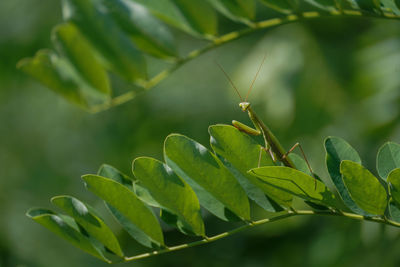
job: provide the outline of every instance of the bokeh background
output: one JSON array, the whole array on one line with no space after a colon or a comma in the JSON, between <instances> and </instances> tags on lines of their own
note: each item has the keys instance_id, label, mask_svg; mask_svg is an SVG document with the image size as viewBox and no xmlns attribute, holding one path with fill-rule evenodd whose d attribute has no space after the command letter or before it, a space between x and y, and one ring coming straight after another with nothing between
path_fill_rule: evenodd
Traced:
<instances>
[{"instance_id":1,"label":"bokeh background","mask_svg":"<svg viewBox=\"0 0 400 267\"><path fill-rule=\"evenodd\" d=\"M106 264L80 251L24 216L26 210L33 206L51 207L49 200L54 195L69 194L88 202L102 211L101 201L85 190L80 178L81 174L94 173L102 163L108 163L129 174L134 157L145 155L162 159L163 139L171 132L182 133L206 145L209 143L208 125L229 122L234 119L249 123L247 116L239 110L237 97L215 64L214 59L223 65L241 90L246 91L263 55L267 53L267 59L250 99L255 109L269 125L287 148L297 141L301 142L315 171L323 177L328 177L324 162L325 158L323 140L327 135L335 135L346 139L359 151L365 165L375 174L375 159L378 147L388 140L400 142L400 21L363 18L357 19L331 18L287 25L257 33L212 51L187 64L155 88L130 102L102 113L91 115L70 104L16 69L16 62L24 57L31 56L40 48L51 48L50 37L51 28L61 20L60 1L1 0L0 6L0 266L106 266ZM400 232L396 229L369 223L351 221L347 219L318 217L285 220L253 229L215 243L125 264L131 266L364 266L400 266ZM115 230L128 255L141 250L112 220L109 215L104 215ZM176 31L181 52L199 47L203 44ZM209 216L206 220L207 230L212 233L225 231L233 227ZM173 229L167 231L167 243L176 244L187 240ZM233 23L225 20L221 27L234 27Z\"/></svg>"}]
</instances>

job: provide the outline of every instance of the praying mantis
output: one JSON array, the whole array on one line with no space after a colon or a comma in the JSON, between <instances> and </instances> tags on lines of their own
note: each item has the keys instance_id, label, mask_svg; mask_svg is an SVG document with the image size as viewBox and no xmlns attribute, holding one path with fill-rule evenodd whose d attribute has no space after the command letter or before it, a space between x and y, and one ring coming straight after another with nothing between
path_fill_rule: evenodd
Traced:
<instances>
[{"instance_id":1,"label":"praying mantis","mask_svg":"<svg viewBox=\"0 0 400 267\"><path fill-rule=\"evenodd\" d=\"M265 54L261 62L248 90L245 99L243 99L233 82L220 64L216 62L218 66L222 71L228 80L231 85L238 95L241 101L239 105L243 112L247 112L249 117L253 124L255 128L252 128L238 121L234 120L232 121L232 125L240 131L247 134L257 136L262 135L264 142L264 146L260 150L259 158L258 163L258 167L260 167L261 159L263 150L270 155L274 163L280 161L284 166L292 168L297 169L294 163L288 156L297 146L299 148L304 159L310 172L315 179L315 189L317 184L316 180L317 180L307 159L303 149L298 142L291 147L287 152L285 150L273 133L259 117L251 107L251 104L247 101L258 75L266 58Z\"/></svg>"}]
</instances>

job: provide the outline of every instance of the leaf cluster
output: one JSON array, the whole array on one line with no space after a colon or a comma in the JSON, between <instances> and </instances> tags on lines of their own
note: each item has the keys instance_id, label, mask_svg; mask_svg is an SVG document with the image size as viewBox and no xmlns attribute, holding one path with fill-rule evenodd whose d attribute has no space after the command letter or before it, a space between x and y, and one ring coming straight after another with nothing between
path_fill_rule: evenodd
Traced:
<instances>
[{"instance_id":1,"label":"leaf cluster","mask_svg":"<svg viewBox=\"0 0 400 267\"><path fill-rule=\"evenodd\" d=\"M396 19L400 17L399 1L391 0L230 0L165 0L161 1L151 0L62 0L63 23L53 28L52 37L54 49L39 50L34 57L21 60L18 67L66 99L89 111L96 112L125 102L133 98L138 94L153 87L186 62L199 56L204 52L258 30L298 21L317 18L323 16L365 16ZM206 42L204 46L185 55L179 51L174 29ZM148 74L148 64L154 59L165 63L166 68L151 78ZM220 15L236 23L233 30L226 31L221 26Z\"/></svg>"},{"instance_id":2,"label":"leaf cluster","mask_svg":"<svg viewBox=\"0 0 400 267\"><path fill-rule=\"evenodd\" d=\"M200 143L178 133L169 135L164 142L164 162L148 157L139 157L134 160L132 166L133 175L129 176L108 165L102 165L96 175L90 174L82 176L87 189L102 199L117 222L138 242L144 246L150 248L151 252L131 257L125 257L116 237L104 221L91 206L72 196L55 196L51 202L65 212L59 213L41 208L30 209L27 213L29 217L86 252L107 262L129 261L214 241L250 227L296 215L316 215L320 214L342 216L360 220L368 220L400 227L400 145L389 141L381 147L377 156L377 169L379 177L375 176L361 164L361 160L357 152L343 139L336 137L329 137L325 140L326 158L326 166L337 191L333 191L326 186L323 179L316 180L308 170L306 163L301 157L295 154L289 155L298 169L280 166L272 161L270 157L263 156L261 162L262 167L258 167L260 145L251 137L228 125L214 125L209 127L211 151ZM231 231L211 237L207 236L203 216L207 212L227 222L240 222L244 225ZM171 247L166 244L160 220L186 235L193 236L194 242ZM251 202L267 211L268 218L255 221L250 211ZM312 208L308 210L296 210L292 203L294 198L300 198Z\"/></svg>"}]
</instances>

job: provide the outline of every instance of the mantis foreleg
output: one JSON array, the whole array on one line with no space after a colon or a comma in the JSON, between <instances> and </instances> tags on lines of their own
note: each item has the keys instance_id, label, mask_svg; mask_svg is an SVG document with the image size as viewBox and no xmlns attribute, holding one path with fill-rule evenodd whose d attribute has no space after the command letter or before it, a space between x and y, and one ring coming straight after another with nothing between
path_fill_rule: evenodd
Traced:
<instances>
[{"instance_id":1,"label":"mantis foreleg","mask_svg":"<svg viewBox=\"0 0 400 267\"><path fill-rule=\"evenodd\" d=\"M257 136L262 134L262 133L258 126L256 124L256 129L250 127L238 121L234 120L232 121L232 125L240 131L241 131L250 135L252 135Z\"/></svg>"},{"instance_id":2,"label":"mantis foreleg","mask_svg":"<svg viewBox=\"0 0 400 267\"><path fill-rule=\"evenodd\" d=\"M234 120L232 121L232 125L240 131L241 131L250 135L252 135L257 136L262 134L262 132L259 128L257 124L253 124L256 126L256 129L250 127L238 121ZM262 152L263 150L269 153L274 163L275 161L276 163L277 159L273 151L272 150L270 145L269 145L267 141L265 144L265 147L260 147L260 152L257 166L260 167L261 162Z\"/></svg>"}]
</instances>

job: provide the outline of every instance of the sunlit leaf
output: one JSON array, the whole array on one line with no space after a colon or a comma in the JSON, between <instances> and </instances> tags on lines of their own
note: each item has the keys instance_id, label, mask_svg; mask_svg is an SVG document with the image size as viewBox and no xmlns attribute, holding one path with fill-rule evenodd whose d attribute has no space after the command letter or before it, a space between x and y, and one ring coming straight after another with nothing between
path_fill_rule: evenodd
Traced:
<instances>
[{"instance_id":1,"label":"sunlit leaf","mask_svg":"<svg viewBox=\"0 0 400 267\"><path fill-rule=\"evenodd\" d=\"M81 177L85 182L88 189L99 197L103 199L113 208L126 219L130 221L136 228L148 237L147 239L143 240L143 235L135 236L136 240L146 246L152 246L148 239L157 245L163 245L164 243L162 231L157 219L149 208L141 201L137 197L130 189L119 183L107 178L95 175L85 175Z\"/></svg>"},{"instance_id":2,"label":"sunlit leaf","mask_svg":"<svg viewBox=\"0 0 400 267\"><path fill-rule=\"evenodd\" d=\"M164 155L167 165L171 167L175 173L186 181L193 189L196 193L201 205L220 218L226 220L231 220L235 218L235 215L242 219L250 220L250 211L249 202L245 192L235 178L217 157L202 145L182 135L172 134L167 137L164 146Z\"/></svg>"},{"instance_id":3,"label":"sunlit leaf","mask_svg":"<svg viewBox=\"0 0 400 267\"><path fill-rule=\"evenodd\" d=\"M343 160L340 166L340 170L343 176L344 183L350 194L350 195L357 205L364 210L369 213L379 215L383 215L386 209L387 203L387 194L385 188L381 184L377 178L361 165L357 163L347 160Z\"/></svg>"},{"instance_id":4,"label":"sunlit leaf","mask_svg":"<svg viewBox=\"0 0 400 267\"><path fill-rule=\"evenodd\" d=\"M77 199L73 197L69 196L58 196L51 199L51 202L65 211L69 215L86 230L89 235L93 237L99 241L110 250L120 257L123 257L123 253L121 249L118 241L115 236L111 230L104 222L95 212L93 208Z\"/></svg>"},{"instance_id":5,"label":"sunlit leaf","mask_svg":"<svg viewBox=\"0 0 400 267\"><path fill-rule=\"evenodd\" d=\"M298 170L292 168L281 166L266 166L268 167L263 167L251 169L249 172L257 177L260 181L292 194L301 198L315 203L332 207L337 207L337 201L333 193L320 181Z\"/></svg>"}]
</instances>

